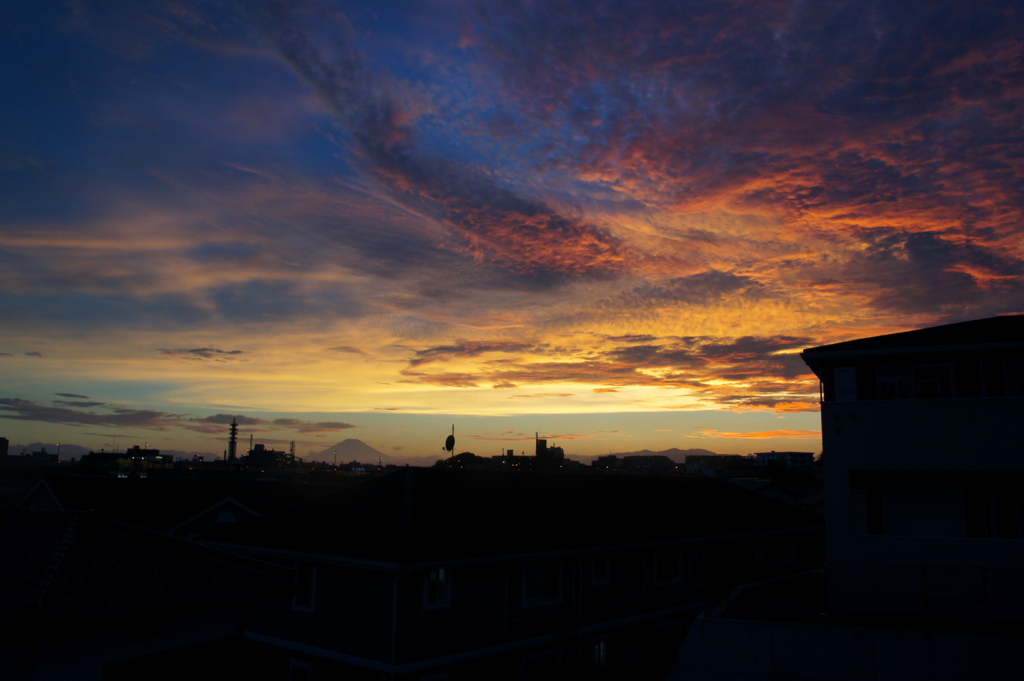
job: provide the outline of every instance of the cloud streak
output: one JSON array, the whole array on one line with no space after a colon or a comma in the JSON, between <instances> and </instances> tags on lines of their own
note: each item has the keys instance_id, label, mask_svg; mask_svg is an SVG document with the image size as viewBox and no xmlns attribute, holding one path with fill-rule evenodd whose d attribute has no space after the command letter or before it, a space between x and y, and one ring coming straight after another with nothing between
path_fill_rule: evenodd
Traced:
<instances>
[{"instance_id":1,"label":"cloud streak","mask_svg":"<svg viewBox=\"0 0 1024 681\"><path fill-rule=\"evenodd\" d=\"M747 336L733 339L711 337L629 338L634 344L622 345L619 337L610 338L601 346L589 348L585 358L574 361L551 361L550 356L561 357L566 349L526 343L512 344L497 342L462 343L419 351L410 359L404 372L407 381L456 387L473 388L486 383L505 388L546 384L600 384L594 392L605 393L628 387L684 388L710 404L729 409L772 409L778 411L817 411L817 382L795 352L811 344L807 338L786 336L767 338ZM429 357L433 363L461 364L466 360L484 360L475 364L478 373L473 374L425 370L423 357ZM571 398L575 392L512 394L509 399L544 397ZM497 361L484 358L486 354L504 354L511 352L520 355L514 359Z\"/></svg>"},{"instance_id":2,"label":"cloud streak","mask_svg":"<svg viewBox=\"0 0 1024 681\"><path fill-rule=\"evenodd\" d=\"M780 438L791 439L820 439L821 435L820 431L793 430L785 429L778 430L751 432L726 432L714 430L705 430L699 431L697 435L690 437L729 438L749 439L764 440Z\"/></svg>"},{"instance_id":3,"label":"cloud streak","mask_svg":"<svg viewBox=\"0 0 1024 681\"><path fill-rule=\"evenodd\" d=\"M161 348L157 350L163 355L193 360L204 360L227 361L245 353L241 350L223 350L211 347L202 347L204 348L178 349L173 349Z\"/></svg>"},{"instance_id":4,"label":"cloud streak","mask_svg":"<svg viewBox=\"0 0 1024 681\"><path fill-rule=\"evenodd\" d=\"M615 272L624 267L627 254L621 243L606 231L577 218L564 215L544 203L497 184L487 173L419 150L414 129L406 122L408 114L378 85L357 50L352 47L341 29L335 35L333 56L318 47L299 13L283 2L272 5L273 20L268 25L269 32L286 61L311 84L346 125L352 140L352 151L360 166L391 192L393 197L415 211L430 214L448 229L456 249L516 273L557 276Z\"/></svg>"},{"instance_id":5,"label":"cloud streak","mask_svg":"<svg viewBox=\"0 0 1024 681\"><path fill-rule=\"evenodd\" d=\"M268 419L237 414L218 414L205 417L196 417L153 410L143 410L120 407L99 402L81 402L55 401L56 407L44 405L22 398L0 398L0 418L76 426L100 426L142 428L163 432L176 427L196 432L212 434L223 434L227 432L226 426L235 421L238 425L266 432L288 429L303 433L324 433L337 432L358 427L352 424L338 421L309 421L296 418L284 418ZM107 412L85 411L96 406L104 406Z\"/></svg>"}]
</instances>

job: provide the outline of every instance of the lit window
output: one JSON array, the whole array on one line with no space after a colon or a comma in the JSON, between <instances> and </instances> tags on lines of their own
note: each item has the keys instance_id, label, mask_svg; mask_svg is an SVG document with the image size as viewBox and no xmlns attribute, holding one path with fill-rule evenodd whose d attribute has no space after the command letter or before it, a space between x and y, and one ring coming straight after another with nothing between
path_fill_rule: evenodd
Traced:
<instances>
[{"instance_id":1,"label":"lit window","mask_svg":"<svg viewBox=\"0 0 1024 681\"><path fill-rule=\"evenodd\" d=\"M608 637L603 637L592 640L591 666L592 674L596 675L605 674L609 671L608 654L608 646L609 644Z\"/></svg>"},{"instance_id":2,"label":"lit window","mask_svg":"<svg viewBox=\"0 0 1024 681\"><path fill-rule=\"evenodd\" d=\"M451 590L451 582L450 571L446 568L440 567L429 570L424 576L424 608L435 608L448 607L450 604Z\"/></svg>"}]
</instances>

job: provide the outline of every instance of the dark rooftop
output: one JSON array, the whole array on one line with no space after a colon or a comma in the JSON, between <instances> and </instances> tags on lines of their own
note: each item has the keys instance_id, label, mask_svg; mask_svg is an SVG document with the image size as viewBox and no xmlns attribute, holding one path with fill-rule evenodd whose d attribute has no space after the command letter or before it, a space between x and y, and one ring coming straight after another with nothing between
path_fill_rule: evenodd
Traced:
<instances>
[{"instance_id":1,"label":"dark rooftop","mask_svg":"<svg viewBox=\"0 0 1024 681\"><path fill-rule=\"evenodd\" d=\"M1024 343L1024 315L1008 315L943 325L904 332L864 338L806 349L803 354L813 356L819 354L838 352L920 348L943 348L948 349L960 346L970 346Z\"/></svg>"},{"instance_id":2,"label":"dark rooftop","mask_svg":"<svg viewBox=\"0 0 1024 681\"><path fill-rule=\"evenodd\" d=\"M275 568L250 559L109 521L91 513L44 511L2 511L0 521L0 633L28 635L45 631L49 635L94 626L176 612L189 612L231 605L257 599L282 596L292 589L290 576Z\"/></svg>"},{"instance_id":3,"label":"dark rooftop","mask_svg":"<svg viewBox=\"0 0 1024 681\"><path fill-rule=\"evenodd\" d=\"M731 534L820 527L820 518L716 479L704 477L583 475L410 468L362 483L357 486L209 536L209 540L227 545L244 545L361 560L402 563L487 559L495 557L667 542Z\"/></svg>"},{"instance_id":4,"label":"dark rooftop","mask_svg":"<svg viewBox=\"0 0 1024 681\"><path fill-rule=\"evenodd\" d=\"M297 485L275 481L245 480L215 480L167 478L149 478L83 477L50 477L45 482L64 511L94 511L105 517L139 527L160 532L167 532L187 519L225 499L231 498L257 513L261 514L332 492L331 487Z\"/></svg>"}]
</instances>

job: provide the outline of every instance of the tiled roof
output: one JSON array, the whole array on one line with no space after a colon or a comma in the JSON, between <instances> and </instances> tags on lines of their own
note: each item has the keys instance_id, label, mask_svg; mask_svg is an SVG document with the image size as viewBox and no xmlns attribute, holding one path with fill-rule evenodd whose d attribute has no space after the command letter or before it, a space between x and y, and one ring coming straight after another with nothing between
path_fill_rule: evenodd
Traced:
<instances>
[{"instance_id":1,"label":"tiled roof","mask_svg":"<svg viewBox=\"0 0 1024 681\"><path fill-rule=\"evenodd\" d=\"M115 523L89 513L38 511L4 511L0 516L0 631L19 633L37 628L51 633L171 612L186 612L286 594L291 588L291 578L277 568L213 549Z\"/></svg>"},{"instance_id":2,"label":"tiled roof","mask_svg":"<svg viewBox=\"0 0 1024 681\"><path fill-rule=\"evenodd\" d=\"M605 475L505 472L410 468L362 483L356 487L209 536L210 541L392 563L411 563L467 559L677 541L693 538L821 526L820 518L709 477Z\"/></svg>"},{"instance_id":3,"label":"tiled roof","mask_svg":"<svg viewBox=\"0 0 1024 681\"><path fill-rule=\"evenodd\" d=\"M1014 343L1019 344L1024 343L1024 315L1007 315L938 326L898 333L864 338L806 349L803 354L813 356L819 353L849 351L968 346Z\"/></svg>"}]
</instances>

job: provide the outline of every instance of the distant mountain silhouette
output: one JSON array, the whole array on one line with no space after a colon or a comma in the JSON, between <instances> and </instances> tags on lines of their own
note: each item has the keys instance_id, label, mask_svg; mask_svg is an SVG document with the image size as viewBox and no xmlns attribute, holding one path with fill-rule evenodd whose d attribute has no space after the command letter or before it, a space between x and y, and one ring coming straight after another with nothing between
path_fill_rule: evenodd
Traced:
<instances>
[{"instance_id":1,"label":"distant mountain silhouette","mask_svg":"<svg viewBox=\"0 0 1024 681\"><path fill-rule=\"evenodd\" d=\"M380 457L386 463L394 463L393 457L383 453L357 439L350 438L336 444L316 453L312 454L304 458L320 461L333 462L336 451L338 464L352 461L358 461L362 463L376 463Z\"/></svg>"},{"instance_id":2,"label":"distant mountain silhouette","mask_svg":"<svg viewBox=\"0 0 1024 681\"><path fill-rule=\"evenodd\" d=\"M631 452L619 452L613 454L621 458L628 456L650 456L659 455L668 457L677 463L685 463L685 457L689 455L715 455L718 453L704 449L686 449L670 448L670 449L659 451L654 451L647 449Z\"/></svg>"}]
</instances>

